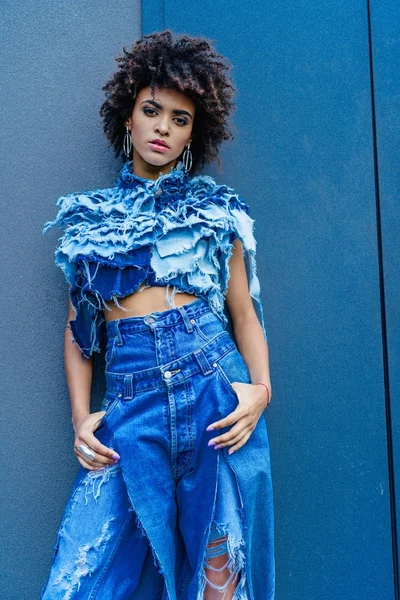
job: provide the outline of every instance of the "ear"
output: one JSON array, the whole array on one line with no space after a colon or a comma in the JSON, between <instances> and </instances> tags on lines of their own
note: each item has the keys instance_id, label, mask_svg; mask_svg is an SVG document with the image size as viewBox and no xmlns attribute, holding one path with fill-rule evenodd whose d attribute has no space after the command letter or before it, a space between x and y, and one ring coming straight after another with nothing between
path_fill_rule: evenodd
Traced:
<instances>
[{"instance_id":1,"label":"ear","mask_svg":"<svg viewBox=\"0 0 400 600\"><path fill-rule=\"evenodd\" d=\"M131 128L131 117L128 118L130 119L127 119L124 123L124 125L128 127L130 130Z\"/></svg>"}]
</instances>

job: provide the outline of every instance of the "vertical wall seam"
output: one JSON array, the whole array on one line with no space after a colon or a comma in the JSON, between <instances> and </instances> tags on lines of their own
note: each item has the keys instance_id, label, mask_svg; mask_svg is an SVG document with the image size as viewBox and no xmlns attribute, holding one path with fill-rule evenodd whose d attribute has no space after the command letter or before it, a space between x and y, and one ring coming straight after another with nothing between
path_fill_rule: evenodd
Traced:
<instances>
[{"instance_id":1,"label":"vertical wall seam","mask_svg":"<svg viewBox=\"0 0 400 600\"><path fill-rule=\"evenodd\" d=\"M374 67L373 60L371 10L371 1L367 0L368 37L371 107L373 150L375 195L376 203L377 241L381 316L382 350L385 406L387 441L389 492L391 523L394 590L394 600L400 600L398 541L396 505L396 495L393 450L393 441L392 418L389 372L389 362L386 315L385 287L383 261L383 253L380 196L379 173L375 97Z\"/></svg>"}]
</instances>

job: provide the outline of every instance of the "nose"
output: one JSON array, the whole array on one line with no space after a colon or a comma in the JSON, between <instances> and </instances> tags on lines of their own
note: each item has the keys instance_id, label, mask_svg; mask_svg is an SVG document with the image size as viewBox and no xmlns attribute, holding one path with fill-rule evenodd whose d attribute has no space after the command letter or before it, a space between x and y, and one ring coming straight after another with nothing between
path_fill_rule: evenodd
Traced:
<instances>
[{"instance_id":1,"label":"nose","mask_svg":"<svg viewBox=\"0 0 400 600\"><path fill-rule=\"evenodd\" d=\"M156 129L156 131L157 131L162 134L165 134L169 132L169 128L167 123L164 121L163 121L159 123Z\"/></svg>"}]
</instances>

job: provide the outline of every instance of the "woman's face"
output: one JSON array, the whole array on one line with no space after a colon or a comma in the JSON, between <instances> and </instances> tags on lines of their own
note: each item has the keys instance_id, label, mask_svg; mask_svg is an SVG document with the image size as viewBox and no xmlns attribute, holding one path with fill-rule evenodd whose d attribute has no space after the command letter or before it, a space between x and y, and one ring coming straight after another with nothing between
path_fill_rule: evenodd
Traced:
<instances>
[{"instance_id":1,"label":"woman's face","mask_svg":"<svg viewBox=\"0 0 400 600\"><path fill-rule=\"evenodd\" d=\"M130 128L133 147L133 159L134 171L136 175L154 179L158 178L160 172L167 173L175 166L177 159L191 140L195 111L195 103L189 97L175 90L164 88L156 88L154 98L151 95L151 87L146 87L139 92L136 98L131 117L124 123ZM160 140L167 145L158 145L152 140Z\"/></svg>"}]
</instances>

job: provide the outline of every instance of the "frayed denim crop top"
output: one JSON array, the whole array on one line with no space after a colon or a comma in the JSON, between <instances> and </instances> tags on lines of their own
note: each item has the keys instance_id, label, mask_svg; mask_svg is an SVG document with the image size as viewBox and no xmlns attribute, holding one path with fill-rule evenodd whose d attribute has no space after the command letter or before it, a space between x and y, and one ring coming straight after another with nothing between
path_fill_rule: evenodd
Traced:
<instances>
[{"instance_id":1,"label":"frayed denim crop top","mask_svg":"<svg viewBox=\"0 0 400 600\"><path fill-rule=\"evenodd\" d=\"M75 312L75 319L68 322L74 338L80 349L82 357L89 358L93 352L101 352L106 335L104 310L110 310L105 301L113 300L121 309L118 299L150 286L166 286L166 306L174 307L175 292L188 292L206 300L225 328L230 318L225 303L229 273L229 262L236 237L242 242L250 295L266 339L259 280L256 271L256 241L253 234L254 220L250 217L248 204L229 187L217 184L210 175L190 176L180 161L174 169L155 180L142 178L133 173L133 164L131 160L124 164L113 187L69 194L58 198L56 204L60 207L55 220L44 223L43 234L52 226L57 225L64 230L55 252L55 264L61 268L69 285L69 296Z\"/></svg>"}]
</instances>

